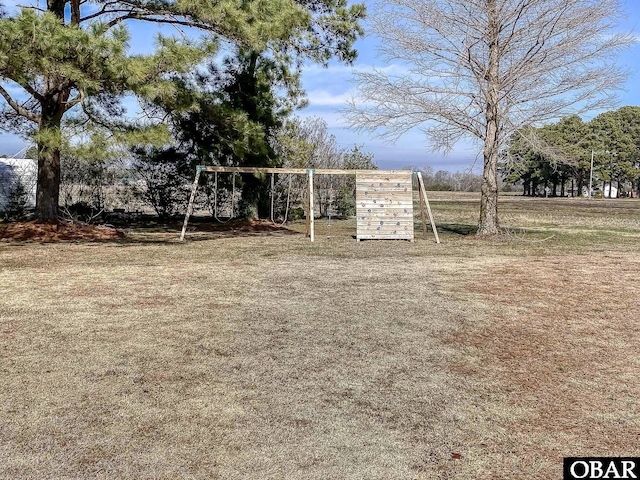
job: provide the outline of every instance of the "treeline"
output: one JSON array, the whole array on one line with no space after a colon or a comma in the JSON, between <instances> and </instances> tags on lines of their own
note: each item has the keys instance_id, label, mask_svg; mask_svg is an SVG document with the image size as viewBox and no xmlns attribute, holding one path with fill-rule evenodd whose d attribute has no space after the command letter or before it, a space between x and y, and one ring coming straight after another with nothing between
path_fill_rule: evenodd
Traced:
<instances>
[{"instance_id":1,"label":"treeline","mask_svg":"<svg viewBox=\"0 0 640 480\"><path fill-rule=\"evenodd\" d=\"M292 113L305 104L304 92L300 89L300 77L273 60L270 56L256 51L241 49L227 56L220 64L210 63L208 70L180 75L180 96L155 101L151 107L164 118L171 134L171 141L158 146L142 142L129 148L129 152L133 157L133 168L149 187L149 200L160 215L167 216L177 213L184 205L184 179L193 177L196 165L275 167L293 166L302 167L343 166L344 154L327 132L327 125L317 120L302 122L292 117ZM237 178L236 189L240 196L236 203L237 215L246 218L266 218L270 215L271 199L270 178L264 176L244 175ZM356 149L355 154L367 155Z\"/></svg>"},{"instance_id":2,"label":"treeline","mask_svg":"<svg viewBox=\"0 0 640 480\"><path fill-rule=\"evenodd\" d=\"M130 154L109 155L92 158L88 152L83 157L78 149L63 151L60 206L63 216L83 221L99 220L105 213L115 209L130 211L152 211L163 219L182 214L186 211L196 164L213 164L212 159L196 155L191 158L173 147L162 150L154 150L145 155L135 148ZM308 184L304 176L275 175L273 189L270 176L238 175L227 174L203 175L196 200L197 209L224 218L256 217L270 218L273 195L274 220L283 220L287 210L289 219L302 215ZM292 116L275 130L269 139L275 165L293 168L322 168L377 169L372 156L356 145L349 149L339 146L334 136L329 133L326 122L319 118L300 119ZM323 176L315 178L317 212L322 216L347 216L355 213L354 179L343 176ZM232 165L239 165L238 158L231 156L225 159ZM246 163L251 166L260 165L259 160L255 159L256 164Z\"/></svg>"},{"instance_id":3,"label":"treeline","mask_svg":"<svg viewBox=\"0 0 640 480\"><path fill-rule=\"evenodd\" d=\"M640 188L640 107L627 106L614 111L604 112L586 123L578 116L565 117L557 123L538 128L530 127L515 133L510 139L504 152L500 169L506 183L522 185L522 194L528 196L567 196L592 195L610 197L636 197ZM593 189L589 191L591 181Z\"/></svg>"},{"instance_id":4,"label":"treeline","mask_svg":"<svg viewBox=\"0 0 640 480\"><path fill-rule=\"evenodd\" d=\"M469 171L463 171L451 172L443 170L439 170L434 173L434 169L430 166L420 168L413 166L407 166L403 168L421 172L427 190L434 191L449 191L472 192L480 192L482 181L482 176L473 173Z\"/></svg>"}]
</instances>

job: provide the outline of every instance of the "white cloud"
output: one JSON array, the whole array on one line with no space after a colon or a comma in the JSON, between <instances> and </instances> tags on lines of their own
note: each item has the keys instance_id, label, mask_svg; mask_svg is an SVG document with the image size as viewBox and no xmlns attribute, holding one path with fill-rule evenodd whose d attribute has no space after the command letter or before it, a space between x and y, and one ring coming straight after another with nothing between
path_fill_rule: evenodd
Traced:
<instances>
[{"instance_id":1,"label":"white cloud","mask_svg":"<svg viewBox=\"0 0 640 480\"><path fill-rule=\"evenodd\" d=\"M309 101L310 106L314 107L319 106L345 106L349 100L353 98L353 91L347 91L342 93L334 94L322 89L317 90L312 90L307 93L307 98Z\"/></svg>"},{"instance_id":2,"label":"white cloud","mask_svg":"<svg viewBox=\"0 0 640 480\"><path fill-rule=\"evenodd\" d=\"M401 75L409 73L410 70L408 66L397 64L391 64L382 66L378 65L366 64L362 63L360 64L349 65L341 64L333 64L326 67L316 64L310 64L305 66L303 71L305 75L319 75L317 74L339 75L352 74L356 72L370 72L376 70L391 74Z\"/></svg>"},{"instance_id":3,"label":"white cloud","mask_svg":"<svg viewBox=\"0 0 640 480\"><path fill-rule=\"evenodd\" d=\"M322 118L327 124L328 128L346 128L350 126L339 112L313 111L313 109L309 109L299 112L296 116L302 119L317 117Z\"/></svg>"},{"instance_id":4,"label":"white cloud","mask_svg":"<svg viewBox=\"0 0 640 480\"><path fill-rule=\"evenodd\" d=\"M307 92L307 98L309 102L310 108L317 107L333 107L340 109L347 107L349 102L354 101L359 106L366 106L373 105L374 103L359 96L357 91L353 89L349 89L341 93L332 93L324 89L315 89Z\"/></svg>"}]
</instances>

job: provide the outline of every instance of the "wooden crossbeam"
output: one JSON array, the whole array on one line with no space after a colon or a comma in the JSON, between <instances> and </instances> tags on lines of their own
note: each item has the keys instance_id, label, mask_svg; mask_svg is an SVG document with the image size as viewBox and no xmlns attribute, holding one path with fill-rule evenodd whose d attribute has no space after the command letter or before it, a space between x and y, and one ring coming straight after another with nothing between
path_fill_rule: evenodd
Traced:
<instances>
[{"instance_id":1,"label":"wooden crossbeam","mask_svg":"<svg viewBox=\"0 0 640 480\"><path fill-rule=\"evenodd\" d=\"M385 171L369 170L341 169L309 169L305 168L253 167L238 167L216 166L198 166L197 168L202 172L243 173L264 173L287 174L306 174L311 173L315 174L336 175L355 175L359 172L378 173L383 174L406 173L408 170L383 170Z\"/></svg>"}]
</instances>

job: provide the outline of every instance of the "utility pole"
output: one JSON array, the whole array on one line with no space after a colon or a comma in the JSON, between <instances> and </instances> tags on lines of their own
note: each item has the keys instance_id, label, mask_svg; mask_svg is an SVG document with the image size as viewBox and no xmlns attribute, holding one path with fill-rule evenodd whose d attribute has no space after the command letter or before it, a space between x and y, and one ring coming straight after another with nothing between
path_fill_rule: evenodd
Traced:
<instances>
[{"instance_id":1,"label":"utility pole","mask_svg":"<svg viewBox=\"0 0 640 480\"><path fill-rule=\"evenodd\" d=\"M589 197L591 200L592 196L592 183L593 175L594 155L594 151L592 148L591 163L590 175L589 192Z\"/></svg>"}]
</instances>

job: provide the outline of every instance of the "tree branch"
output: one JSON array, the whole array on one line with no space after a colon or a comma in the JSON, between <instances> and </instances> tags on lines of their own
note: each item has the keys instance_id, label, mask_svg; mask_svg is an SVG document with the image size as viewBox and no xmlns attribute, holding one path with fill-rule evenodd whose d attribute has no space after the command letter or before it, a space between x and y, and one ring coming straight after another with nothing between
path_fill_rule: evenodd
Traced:
<instances>
[{"instance_id":1,"label":"tree branch","mask_svg":"<svg viewBox=\"0 0 640 480\"><path fill-rule=\"evenodd\" d=\"M11 98L10 94L0 85L0 95L2 95L9 106L19 115L32 121L36 123L40 122L41 118L40 116L24 107L17 102Z\"/></svg>"},{"instance_id":2,"label":"tree branch","mask_svg":"<svg viewBox=\"0 0 640 480\"><path fill-rule=\"evenodd\" d=\"M156 16L161 15L172 15L166 12L149 12L149 13L138 11L130 11L129 13L115 18L105 24L107 28L111 28L120 23L128 19L136 19L136 20L162 24L167 24L178 25L205 30L215 30L211 25L200 22L185 20L179 20L175 17L171 16L167 16L166 18Z\"/></svg>"},{"instance_id":3,"label":"tree branch","mask_svg":"<svg viewBox=\"0 0 640 480\"><path fill-rule=\"evenodd\" d=\"M85 97L84 92L81 90L75 97L67 102L64 108L65 112L71 109L83 101Z\"/></svg>"},{"instance_id":4,"label":"tree branch","mask_svg":"<svg viewBox=\"0 0 640 480\"><path fill-rule=\"evenodd\" d=\"M80 22L84 22L108 13L112 13L131 12L132 10L131 8L123 9L118 9L108 10L108 7L121 3L117 1L111 1L113 2L108 2L104 4L101 10L92 14L80 18Z\"/></svg>"},{"instance_id":5,"label":"tree branch","mask_svg":"<svg viewBox=\"0 0 640 480\"><path fill-rule=\"evenodd\" d=\"M32 86L25 82L24 83L20 82L15 82L19 85L27 92L40 102L44 101L44 96L34 88Z\"/></svg>"},{"instance_id":6,"label":"tree branch","mask_svg":"<svg viewBox=\"0 0 640 480\"><path fill-rule=\"evenodd\" d=\"M70 4L71 12L71 23L74 24L78 25L79 24L81 19L80 4L80 0L71 0Z\"/></svg>"}]
</instances>

